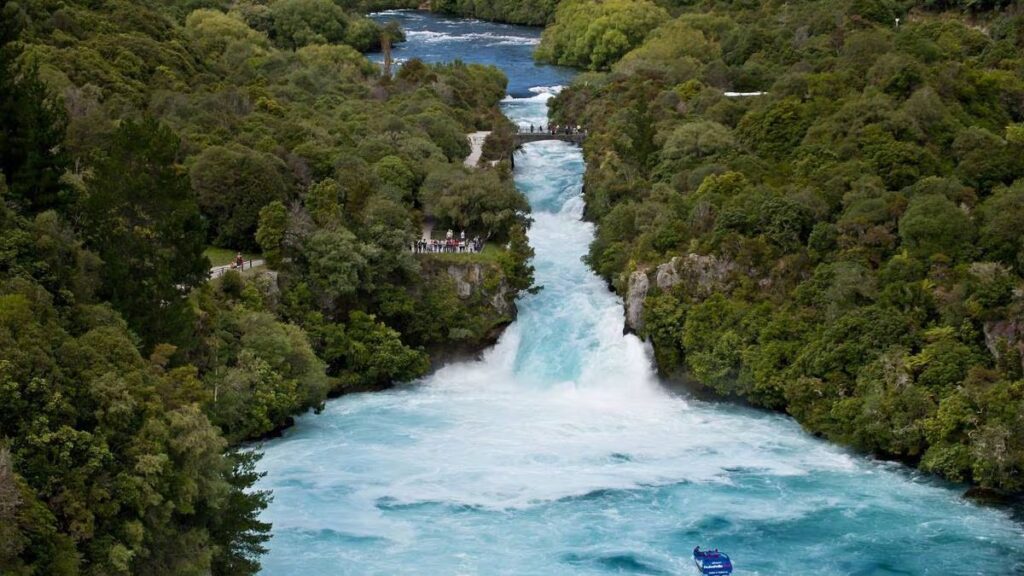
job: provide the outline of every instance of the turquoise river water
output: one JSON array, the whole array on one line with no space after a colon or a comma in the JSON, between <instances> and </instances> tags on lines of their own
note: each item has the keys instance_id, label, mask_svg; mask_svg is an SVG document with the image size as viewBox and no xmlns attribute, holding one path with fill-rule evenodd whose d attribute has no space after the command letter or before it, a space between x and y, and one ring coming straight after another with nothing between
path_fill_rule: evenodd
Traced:
<instances>
[{"instance_id":1,"label":"turquoise river water","mask_svg":"<svg viewBox=\"0 0 1024 576\"><path fill-rule=\"evenodd\" d=\"M667 391L657 380L648 348L634 336L623 336L623 305L581 260L595 231L581 219L583 160L579 149L561 142L528 144L516 157L515 181L533 207L535 222L530 232L541 293L521 298L519 319L479 361L451 364L419 382L385 392L350 395L331 401L323 414L303 416L283 437L266 443L261 488L273 490L274 500L262 518L274 524L264 575L421 574L425 575L696 574L689 553L695 545L719 547L732 555L737 575L1024 574L1024 531L1006 512L974 505L960 497L962 487L950 486L897 465L877 462L812 438L789 418L721 404L706 403ZM376 18L401 20L411 39L395 55L435 61L459 58L499 65L511 76L505 114L524 124L544 124L550 88L572 77L567 70L533 65L530 56L539 34L532 29L439 18L415 12L390 12Z\"/></svg>"}]
</instances>

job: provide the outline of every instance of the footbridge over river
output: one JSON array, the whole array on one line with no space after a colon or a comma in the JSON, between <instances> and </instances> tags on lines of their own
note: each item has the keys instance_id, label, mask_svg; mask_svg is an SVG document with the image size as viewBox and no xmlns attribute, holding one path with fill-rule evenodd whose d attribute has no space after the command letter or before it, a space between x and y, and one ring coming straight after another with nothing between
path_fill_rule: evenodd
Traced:
<instances>
[{"instance_id":1,"label":"footbridge over river","mask_svg":"<svg viewBox=\"0 0 1024 576\"><path fill-rule=\"evenodd\" d=\"M561 132L540 131L534 132L523 132L521 131L514 134L514 142L513 151L517 149L523 144L533 142L556 140L572 143L578 145L582 145L585 140L587 135L585 131ZM514 167L514 154L510 160Z\"/></svg>"},{"instance_id":2,"label":"footbridge over river","mask_svg":"<svg viewBox=\"0 0 1024 576\"><path fill-rule=\"evenodd\" d=\"M517 147L525 143L552 140L567 141L581 146L587 135L583 132L567 133L534 132L519 132L514 135L515 146Z\"/></svg>"}]
</instances>

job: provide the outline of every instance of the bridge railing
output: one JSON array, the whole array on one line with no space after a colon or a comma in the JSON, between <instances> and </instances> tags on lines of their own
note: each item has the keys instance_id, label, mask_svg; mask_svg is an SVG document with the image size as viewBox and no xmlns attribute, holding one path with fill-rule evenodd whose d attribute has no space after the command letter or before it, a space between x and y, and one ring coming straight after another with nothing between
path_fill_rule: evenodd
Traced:
<instances>
[{"instance_id":1,"label":"bridge railing","mask_svg":"<svg viewBox=\"0 0 1024 576\"><path fill-rule=\"evenodd\" d=\"M433 240L429 241L421 240L410 245L411 252L415 254L475 254L483 252L486 245L485 241L475 241L471 240L459 241Z\"/></svg>"},{"instance_id":2,"label":"bridge railing","mask_svg":"<svg viewBox=\"0 0 1024 576\"><path fill-rule=\"evenodd\" d=\"M540 126L536 127L532 126L528 127L517 125L514 133L516 137L545 138L557 139L580 138L586 137L587 133L586 129L580 127Z\"/></svg>"}]
</instances>

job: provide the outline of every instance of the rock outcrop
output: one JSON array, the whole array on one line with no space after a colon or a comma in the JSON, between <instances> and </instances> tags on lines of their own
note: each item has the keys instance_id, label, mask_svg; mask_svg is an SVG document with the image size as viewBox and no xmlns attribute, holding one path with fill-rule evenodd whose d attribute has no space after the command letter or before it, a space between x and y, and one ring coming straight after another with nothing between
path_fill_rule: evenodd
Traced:
<instances>
[{"instance_id":1,"label":"rock outcrop","mask_svg":"<svg viewBox=\"0 0 1024 576\"><path fill-rule=\"evenodd\" d=\"M456 293L461 300L470 300L476 295L480 296L499 315L515 318L517 312L514 302L514 296L510 295L509 288L503 278L496 281L488 281L487 273L494 274L498 272L480 263L450 264L446 267L445 272L454 284Z\"/></svg>"},{"instance_id":2,"label":"rock outcrop","mask_svg":"<svg viewBox=\"0 0 1024 576\"><path fill-rule=\"evenodd\" d=\"M983 329L986 347L996 360L1001 359L1002 354L1015 349L1021 358L1023 368L1024 366L1024 320L999 320L984 322Z\"/></svg>"},{"instance_id":3,"label":"rock outcrop","mask_svg":"<svg viewBox=\"0 0 1024 576\"><path fill-rule=\"evenodd\" d=\"M680 282L679 274L676 269L680 257L674 257L671 261L658 266L656 270L655 284L660 289L664 290L672 287Z\"/></svg>"},{"instance_id":4,"label":"rock outcrop","mask_svg":"<svg viewBox=\"0 0 1024 576\"><path fill-rule=\"evenodd\" d=\"M732 278L738 267L732 261L712 255L703 255L691 253L681 257L675 257L669 262L658 267L657 284L659 288L663 290L671 288L679 284L683 284L687 294L699 299L708 297L716 292L730 290L733 286Z\"/></svg>"},{"instance_id":5,"label":"rock outcrop","mask_svg":"<svg viewBox=\"0 0 1024 576\"><path fill-rule=\"evenodd\" d=\"M482 277L481 265L477 264L459 265L451 264L447 266L446 273L454 281L456 292L460 299L468 299L472 294L475 286L477 286L481 283Z\"/></svg>"},{"instance_id":6,"label":"rock outcrop","mask_svg":"<svg viewBox=\"0 0 1024 576\"><path fill-rule=\"evenodd\" d=\"M649 289L649 281L646 270L639 270L632 273L629 279L627 294L625 301L626 323L626 331L641 332L643 328L643 308L645 299Z\"/></svg>"},{"instance_id":7,"label":"rock outcrop","mask_svg":"<svg viewBox=\"0 0 1024 576\"><path fill-rule=\"evenodd\" d=\"M695 299L706 298L717 292L727 291L733 288L734 276L738 269L737 265L732 261L712 255L703 255L691 253L673 259L656 267L654 274L654 284L660 292L680 286L687 295ZM646 269L639 269L629 276L625 301L626 317L626 331L642 333L644 302L651 288L651 282Z\"/></svg>"},{"instance_id":8,"label":"rock outcrop","mask_svg":"<svg viewBox=\"0 0 1024 576\"><path fill-rule=\"evenodd\" d=\"M516 292L509 284L499 263L471 256L454 257L440 255L423 257L419 261L422 280L412 290L413 298L433 306L445 306L439 312L444 318L439 317L435 341L428 343L426 348L435 367L454 360L470 358L496 342L506 327L515 320L518 311L515 304Z\"/></svg>"}]
</instances>

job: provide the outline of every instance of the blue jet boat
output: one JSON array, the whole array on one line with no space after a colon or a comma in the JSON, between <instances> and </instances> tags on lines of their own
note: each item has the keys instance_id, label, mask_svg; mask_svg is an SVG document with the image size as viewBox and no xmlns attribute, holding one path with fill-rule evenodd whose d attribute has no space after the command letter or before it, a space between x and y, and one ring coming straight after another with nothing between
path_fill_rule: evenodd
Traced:
<instances>
[{"instance_id":1,"label":"blue jet boat","mask_svg":"<svg viewBox=\"0 0 1024 576\"><path fill-rule=\"evenodd\" d=\"M705 576L724 576L732 574L733 569L731 561L728 555L717 550L701 551L700 547L696 547L693 552L693 559L699 573Z\"/></svg>"}]
</instances>

